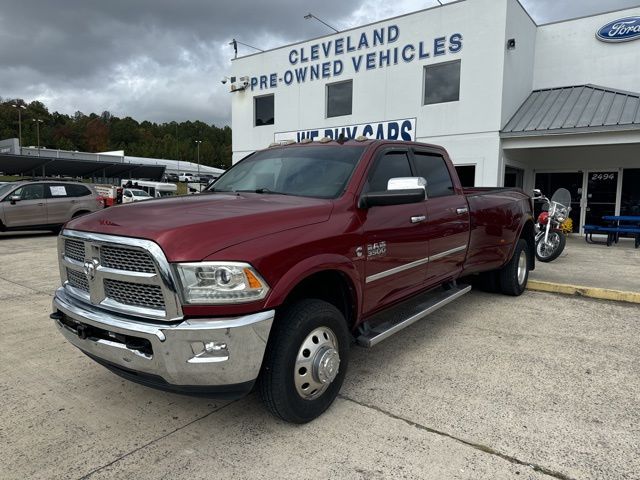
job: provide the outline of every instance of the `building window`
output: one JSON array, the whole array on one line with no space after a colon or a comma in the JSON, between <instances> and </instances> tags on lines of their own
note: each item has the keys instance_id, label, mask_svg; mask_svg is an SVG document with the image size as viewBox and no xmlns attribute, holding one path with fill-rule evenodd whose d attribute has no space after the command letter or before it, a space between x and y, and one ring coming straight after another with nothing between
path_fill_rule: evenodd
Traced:
<instances>
[{"instance_id":1,"label":"building window","mask_svg":"<svg viewBox=\"0 0 640 480\"><path fill-rule=\"evenodd\" d=\"M449 102L458 101L460 93L460 82L461 60L450 62L433 65L424 66L424 97L423 104L428 105Z\"/></svg>"},{"instance_id":2,"label":"building window","mask_svg":"<svg viewBox=\"0 0 640 480\"><path fill-rule=\"evenodd\" d=\"M327 100L326 104L327 112L327 117L334 117L346 115L350 115L352 112L352 106L353 80L340 82L327 85Z\"/></svg>"},{"instance_id":3,"label":"building window","mask_svg":"<svg viewBox=\"0 0 640 480\"><path fill-rule=\"evenodd\" d=\"M475 172L476 168L474 164L471 166L455 166L460 182L462 187L475 187Z\"/></svg>"},{"instance_id":4,"label":"building window","mask_svg":"<svg viewBox=\"0 0 640 480\"><path fill-rule=\"evenodd\" d=\"M274 125L274 95L265 95L267 96L254 97L254 111L255 117L254 126Z\"/></svg>"}]
</instances>

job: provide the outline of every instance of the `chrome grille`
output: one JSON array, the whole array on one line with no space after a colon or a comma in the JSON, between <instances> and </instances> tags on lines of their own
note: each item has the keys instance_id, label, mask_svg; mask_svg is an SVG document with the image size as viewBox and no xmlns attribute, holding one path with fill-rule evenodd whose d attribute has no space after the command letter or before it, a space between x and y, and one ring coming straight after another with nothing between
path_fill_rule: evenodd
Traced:
<instances>
[{"instance_id":1,"label":"chrome grille","mask_svg":"<svg viewBox=\"0 0 640 480\"><path fill-rule=\"evenodd\" d=\"M85 247L84 242L70 239L65 239L65 254L67 257L80 262L84 262L85 258Z\"/></svg>"},{"instance_id":2,"label":"chrome grille","mask_svg":"<svg viewBox=\"0 0 640 480\"><path fill-rule=\"evenodd\" d=\"M86 275L82 272L81 272L68 268L66 269L67 277L68 281L71 286L84 291L89 292L89 284Z\"/></svg>"},{"instance_id":3,"label":"chrome grille","mask_svg":"<svg viewBox=\"0 0 640 480\"><path fill-rule=\"evenodd\" d=\"M110 246L105 246L100 247L101 265L106 267L126 271L130 271L146 273L156 273L155 265L149 254L143 251L133 249Z\"/></svg>"},{"instance_id":4,"label":"chrome grille","mask_svg":"<svg viewBox=\"0 0 640 480\"><path fill-rule=\"evenodd\" d=\"M58 240L59 256L62 278L68 293L82 301L98 306L102 309L142 318L165 321L173 321L182 317L183 312L169 264L164 253L157 243L149 240L96 233L82 232L65 229ZM88 270L86 274L79 266L79 262Z\"/></svg>"},{"instance_id":5,"label":"chrome grille","mask_svg":"<svg viewBox=\"0 0 640 480\"><path fill-rule=\"evenodd\" d=\"M109 298L120 303L133 306L137 306L159 310L164 310L165 304L162 289L159 285L151 285L139 284L109 279L104 279L104 285L105 295Z\"/></svg>"}]
</instances>

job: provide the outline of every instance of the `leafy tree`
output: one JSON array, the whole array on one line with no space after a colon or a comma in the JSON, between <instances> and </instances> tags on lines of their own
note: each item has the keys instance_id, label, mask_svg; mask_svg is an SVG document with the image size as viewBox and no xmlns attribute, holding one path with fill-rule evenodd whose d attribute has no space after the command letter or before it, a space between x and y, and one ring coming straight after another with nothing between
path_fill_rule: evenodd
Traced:
<instances>
[{"instance_id":1,"label":"leafy tree","mask_svg":"<svg viewBox=\"0 0 640 480\"><path fill-rule=\"evenodd\" d=\"M87 114L78 111L71 115L55 112L51 113L43 102L36 101L27 103L20 99L13 100L0 98L0 139L18 137L18 111L11 105L16 104L25 105L26 109L21 110L22 124L22 142L25 146L37 144L37 129L35 120L43 120L39 123L40 137L40 145L49 149L74 150L93 152L117 150L125 150L126 155L157 158L174 159L193 162L197 162L197 151L196 140L201 140L200 151L200 164L227 169L231 164L231 128L227 126L220 128L201 121L169 122L160 124L147 121L140 122L130 117L119 118L108 111Z\"/></svg>"}]
</instances>

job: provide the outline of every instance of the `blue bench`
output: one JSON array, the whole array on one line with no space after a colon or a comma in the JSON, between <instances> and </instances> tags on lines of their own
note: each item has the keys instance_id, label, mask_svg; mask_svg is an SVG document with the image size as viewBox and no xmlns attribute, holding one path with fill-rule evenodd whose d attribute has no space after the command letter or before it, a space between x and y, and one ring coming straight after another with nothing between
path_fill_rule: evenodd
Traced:
<instances>
[{"instance_id":1,"label":"blue bench","mask_svg":"<svg viewBox=\"0 0 640 480\"><path fill-rule=\"evenodd\" d=\"M618 242L620 235L632 235L635 239L635 248L640 247L640 216L604 216L603 220L613 223L609 226L593 225L584 225L585 239L587 243L593 243L606 244L608 246ZM606 234L607 238L606 242L601 242L593 240L593 234Z\"/></svg>"}]
</instances>

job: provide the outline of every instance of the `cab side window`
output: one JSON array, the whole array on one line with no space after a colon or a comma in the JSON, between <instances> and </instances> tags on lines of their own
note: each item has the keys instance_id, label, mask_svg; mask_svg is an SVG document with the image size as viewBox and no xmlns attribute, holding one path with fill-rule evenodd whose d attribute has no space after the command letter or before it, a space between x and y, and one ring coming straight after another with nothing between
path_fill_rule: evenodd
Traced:
<instances>
[{"instance_id":1,"label":"cab side window","mask_svg":"<svg viewBox=\"0 0 640 480\"><path fill-rule=\"evenodd\" d=\"M414 156L415 164L417 171L417 175L426 179L427 183L426 191L427 193L427 198L439 197L451 195L455 193L449 171L443 157L439 155L423 152L415 152Z\"/></svg>"},{"instance_id":2,"label":"cab side window","mask_svg":"<svg viewBox=\"0 0 640 480\"><path fill-rule=\"evenodd\" d=\"M373 167L369 173L368 181L365 187L365 192L370 192L387 191L388 181L393 178L404 177L412 177L411 169L407 152L389 152L377 159Z\"/></svg>"},{"instance_id":3,"label":"cab side window","mask_svg":"<svg viewBox=\"0 0 640 480\"><path fill-rule=\"evenodd\" d=\"M36 200L44 198L44 184L35 184L33 185L27 185L20 188L14 191L10 196L19 196L23 200Z\"/></svg>"}]
</instances>

